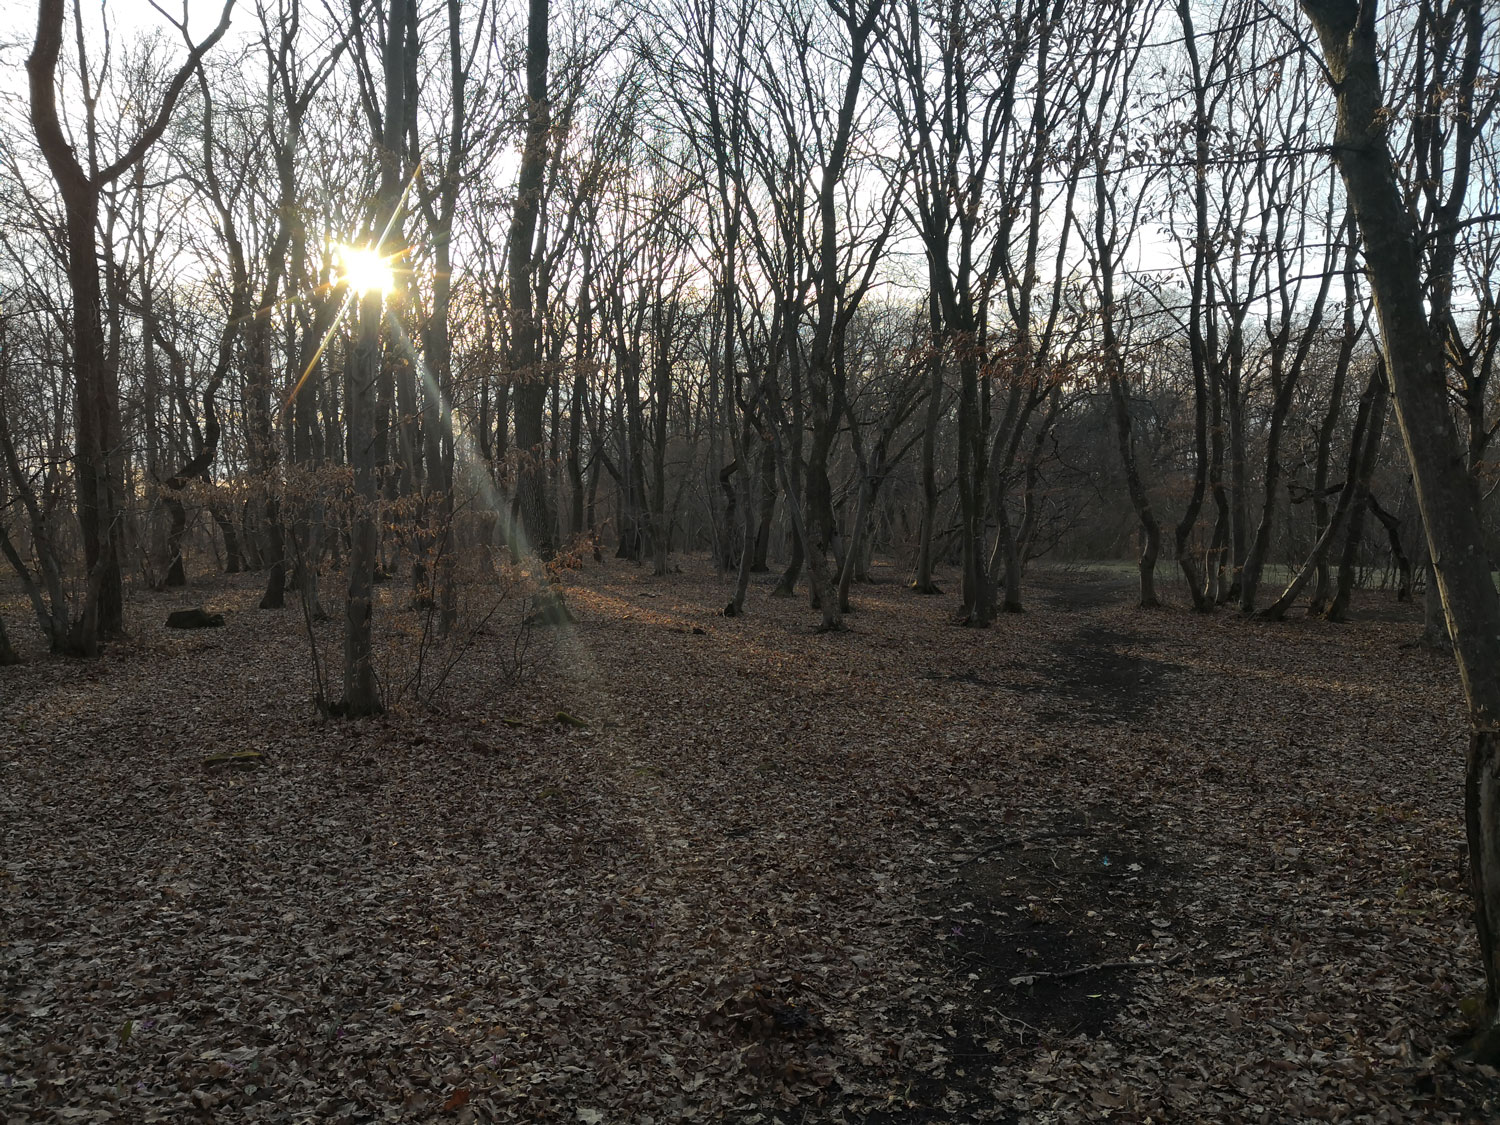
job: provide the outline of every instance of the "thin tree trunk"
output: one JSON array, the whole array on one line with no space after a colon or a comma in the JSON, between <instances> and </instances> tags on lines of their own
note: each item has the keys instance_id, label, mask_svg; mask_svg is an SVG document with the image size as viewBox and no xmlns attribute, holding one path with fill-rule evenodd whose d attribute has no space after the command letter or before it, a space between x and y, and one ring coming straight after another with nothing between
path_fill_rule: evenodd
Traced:
<instances>
[{"instance_id":1,"label":"thin tree trunk","mask_svg":"<svg viewBox=\"0 0 1500 1125\"><path fill-rule=\"evenodd\" d=\"M1334 595L1323 613L1325 619L1332 622L1345 622L1355 582L1355 567L1358 550L1363 538L1364 519L1370 492L1370 484L1379 452L1388 402L1388 382L1383 370L1376 368L1376 391L1369 418L1369 429L1365 444L1366 454L1350 482L1353 488L1346 518L1346 531Z\"/></svg>"},{"instance_id":2,"label":"thin tree trunk","mask_svg":"<svg viewBox=\"0 0 1500 1125\"><path fill-rule=\"evenodd\" d=\"M756 521L750 570L757 573L769 573L768 550L777 496L776 468L774 451L769 443L765 443L759 460L760 478L758 509L758 517Z\"/></svg>"},{"instance_id":3,"label":"thin tree trunk","mask_svg":"<svg viewBox=\"0 0 1500 1125\"><path fill-rule=\"evenodd\" d=\"M942 353L938 345L940 329L940 314L935 297L929 297L929 319L931 331L927 361L930 366L930 380L921 449L921 479L923 504L919 536L916 575L910 589L921 595L936 595L942 593L934 580L934 539L939 497L936 479L936 446L941 415L943 383Z\"/></svg>"},{"instance_id":4,"label":"thin tree trunk","mask_svg":"<svg viewBox=\"0 0 1500 1125\"><path fill-rule=\"evenodd\" d=\"M379 549L379 495L374 437L377 370L380 360L379 330L382 317L382 296L378 291L365 294L361 300L355 358L350 367L346 410L354 484L354 509L351 518L347 590L345 604L344 679L341 713L347 717L363 717L384 710L373 661L373 596Z\"/></svg>"},{"instance_id":5,"label":"thin tree trunk","mask_svg":"<svg viewBox=\"0 0 1500 1125\"><path fill-rule=\"evenodd\" d=\"M1135 454L1133 426L1120 341L1116 327L1114 294L1115 238L1106 228L1106 219L1112 214L1107 197L1108 188L1102 166L1096 178L1095 236L1099 255L1096 269L1100 286L1103 359L1110 391L1117 445L1130 499L1140 525L1139 584L1139 607L1154 608L1160 605L1154 586L1155 567L1160 551L1161 531L1144 485Z\"/></svg>"},{"instance_id":6,"label":"thin tree trunk","mask_svg":"<svg viewBox=\"0 0 1500 1125\"><path fill-rule=\"evenodd\" d=\"M1314 575L1326 572L1327 553L1344 525L1355 495L1356 481L1378 454L1380 433L1372 427L1373 411L1379 399L1383 411L1383 378L1378 368L1373 371L1360 400L1350 444L1345 481L1333 513L1315 544L1309 558L1275 602L1261 611L1260 616L1270 620L1281 620ZM1314 601L1309 606L1308 615L1320 613L1326 608L1322 602Z\"/></svg>"},{"instance_id":7,"label":"thin tree trunk","mask_svg":"<svg viewBox=\"0 0 1500 1125\"><path fill-rule=\"evenodd\" d=\"M1203 249L1194 255L1190 291L1189 328L1190 354L1194 387L1194 475L1191 495L1174 533L1176 552L1195 610L1203 613L1212 607L1193 562L1192 539L1202 507L1210 469L1208 413L1210 340L1205 337L1205 288L1207 284L1209 229L1207 206L1207 171L1210 124L1206 105L1207 85L1201 66L1189 0L1178 0L1176 7L1191 68L1194 93L1193 119L1195 180L1194 197L1195 244Z\"/></svg>"},{"instance_id":8,"label":"thin tree trunk","mask_svg":"<svg viewBox=\"0 0 1500 1125\"><path fill-rule=\"evenodd\" d=\"M1405 552L1400 531L1401 521L1382 507L1374 494L1370 493L1367 497L1371 513L1376 517L1385 529L1392 556L1392 561L1397 573L1397 602L1409 602L1412 596L1413 582L1413 566Z\"/></svg>"},{"instance_id":9,"label":"thin tree trunk","mask_svg":"<svg viewBox=\"0 0 1500 1125\"><path fill-rule=\"evenodd\" d=\"M516 506L527 549L545 558L554 553L553 526L546 486L544 414L549 383L539 367L540 315L535 306L536 292L533 250L546 170L551 115L548 91L549 32L549 0L530 0L526 52L526 131L511 227L508 270L512 338L516 444L519 460L516 482Z\"/></svg>"}]
</instances>

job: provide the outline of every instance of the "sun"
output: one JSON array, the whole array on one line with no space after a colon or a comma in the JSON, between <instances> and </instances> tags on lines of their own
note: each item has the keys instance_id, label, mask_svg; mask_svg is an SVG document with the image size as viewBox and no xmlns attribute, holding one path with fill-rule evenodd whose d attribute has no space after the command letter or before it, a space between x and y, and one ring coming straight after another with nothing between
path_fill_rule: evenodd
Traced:
<instances>
[{"instance_id":1,"label":"sun","mask_svg":"<svg viewBox=\"0 0 1500 1125\"><path fill-rule=\"evenodd\" d=\"M380 255L375 249L338 245L335 252L341 270L339 281L360 294L375 292L385 295L393 290L395 283L394 271L388 259Z\"/></svg>"}]
</instances>

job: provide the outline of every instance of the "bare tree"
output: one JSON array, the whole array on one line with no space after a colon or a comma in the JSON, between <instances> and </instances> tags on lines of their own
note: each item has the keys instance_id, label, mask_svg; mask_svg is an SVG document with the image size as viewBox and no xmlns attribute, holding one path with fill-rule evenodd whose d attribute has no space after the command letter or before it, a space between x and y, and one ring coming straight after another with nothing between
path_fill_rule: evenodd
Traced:
<instances>
[{"instance_id":1,"label":"bare tree","mask_svg":"<svg viewBox=\"0 0 1500 1125\"><path fill-rule=\"evenodd\" d=\"M379 555L380 521L376 455L376 400L381 357L381 328L385 293L374 284L358 294L358 328L354 353L348 369L347 412L349 454L354 474L354 513L351 527L345 617L343 698L337 709L346 717L361 717L382 711L383 703L373 661L374 578ZM409 85L408 52L414 48L415 0L388 0L382 48L383 99L379 104L369 90L366 103L379 129L377 143L380 165L379 185L368 222L369 252L383 259L399 244L398 220L404 192L404 158L407 152L407 119L413 93ZM364 27L356 24L356 40L362 40Z\"/></svg>"},{"instance_id":2,"label":"bare tree","mask_svg":"<svg viewBox=\"0 0 1500 1125\"><path fill-rule=\"evenodd\" d=\"M85 655L96 655L100 640L123 631L123 580L122 576L123 498L118 372L111 368L106 348L96 228L103 191L134 167L164 133L181 94L203 57L226 32L235 0L226 0L214 31L194 46L167 85L156 112L144 129L110 161L99 152L94 90L83 28L77 28L78 61L85 111L84 164L63 126L58 107L58 67L63 41L66 0L39 0L37 30L27 65L31 125L64 204L69 286L73 305L75 460L78 507L88 578L82 612L75 625L69 648Z\"/></svg>"},{"instance_id":3,"label":"bare tree","mask_svg":"<svg viewBox=\"0 0 1500 1125\"><path fill-rule=\"evenodd\" d=\"M1491 1063L1500 1057L1500 808L1500 645L1500 594L1496 591L1480 519L1478 487L1467 466L1447 399L1443 341L1430 324L1424 302L1422 260L1416 221L1402 197L1401 182L1386 140L1384 100L1380 76L1380 38L1375 8L1352 0L1302 0L1302 7L1317 32L1339 110L1333 149L1363 238L1396 408L1469 710L1471 732L1466 763L1465 808L1475 914L1486 981L1486 1003L1481 1031L1474 1044L1478 1056ZM1477 37L1485 27L1479 0L1472 0L1471 33Z\"/></svg>"},{"instance_id":4,"label":"bare tree","mask_svg":"<svg viewBox=\"0 0 1500 1125\"><path fill-rule=\"evenodd\" d=\"M548 81L550 0L530 0L526 47L526 130L510 232L508 273L513 394L515 403L515 435L519 464L516 480L515 502L527 549L548 557L556 548L553 519L546 487L544 414L549 386L540 365L540 312L537 308L535 242L548 156L548 145L552 125Z\"/></svg>"}]
</instances>

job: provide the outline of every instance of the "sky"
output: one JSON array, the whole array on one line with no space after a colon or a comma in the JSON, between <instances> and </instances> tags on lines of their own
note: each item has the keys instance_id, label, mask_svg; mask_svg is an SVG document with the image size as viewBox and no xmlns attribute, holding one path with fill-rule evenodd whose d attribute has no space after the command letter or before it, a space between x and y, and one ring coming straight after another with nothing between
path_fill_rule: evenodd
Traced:
<instances>
[{"instance_id":1,"label":"sky","mask_svg":"<svg viewBox=\"0 0 1500 1125\"><path fill-rule=\"evenodd\" d=\"M38 7L37 0L0 0L0 96L7 98L24 97L26 81L24 63L34 40ZM147 0L79 0L91 41L96 43L107 20L113 34L121 39L132 39L144 31L160 28L176 41L179 37L169 20ZM189 29L197 40L216 26L223 0L157 0L157 7L178 19L186 9ZM255 25L254 0L237 0L227 38L247 35ZM65 24L65 34L72 43L71 1Z\"/></svg>"},{"instance_id":2,"label":"sky","mask_svg":"<svg viewBox=\"0 0 1500 1125\"><path fill-rule=\"evenodd\" d=\"M82 0L82 8L89 23L99 25L101 11L107 14L110 21L122 29L150 27L171 27L166 19L146 0ZM157 6L177 18L184 9L188 11L190 28L212 28L222 7L222 0L157 0ZM6 29L6 34L17 31L29 38L34 30L37 7L36 0L0 0L0 28ZM242 27L253 21L253 0L238 0L236 20Z\"/></svg>"}]
</instances>

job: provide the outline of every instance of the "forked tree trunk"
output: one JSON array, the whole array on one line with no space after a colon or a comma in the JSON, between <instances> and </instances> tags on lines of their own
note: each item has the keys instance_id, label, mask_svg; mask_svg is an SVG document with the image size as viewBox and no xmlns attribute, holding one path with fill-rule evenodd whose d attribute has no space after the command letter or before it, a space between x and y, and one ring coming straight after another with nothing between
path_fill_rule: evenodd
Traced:
<instances>
[{"instance_id":1,"label":"forked tree trunk","mask_svg":"<svg viewBox=\"0 0 1500 1125\"><path fill-rule=\"evenodd\" d=\"M830 586L822 554L810 540L812 532L807 521L806 514L793 486L788 453L780 432L785 428L785 422L776 422L773 431L772 442L781 481L787 497L787 513L792 524L794 546L800 546L802 550L794 552L794 562L799 568L804 558L807 565L811 602L821 610L823 619L818 632L836 631L843 628L837 598Z\"/></svg>"},{"instance_id":2,"label":"forked tree trunk","mask_svg":"<svg viewBox=\"0 0 1500 1125\"><path fill-rule=\"evenodd\" d=\"M1282 619L1310 580L1326 573L1328 551L1342 529L1353 502L1357 480L1365 471L1364 466L1372 462L1378 451L1380 440L1380 427L1372 428L1372 415L1378 405L1383 420L1386 403L1383 374L1376 368L1360 400L1350 445L1344 488L1340 492L1333 514L1323 528L1309 558L1275 602L1261 611L1259 616L1272 620ZM1315 596L1308 610L1309 614L1321 613L1326 606Z\"/></svg>"},{"instance_id":3,"label":"forked tree trunk","mask_svg":"<svg viewBox=\"0 0 1500 1125\"><path fill-rule=\"evenodd\" d=\"M1405 551L1400 532L1401 520L1382 507L1374 494L1370 493L1367 497L1370 511L1384 527L1396 573L1398 602L1410 602L1412 593L1413 581L1413 567Z\"/></svg>"},{"instance_id":4,"label":"forked tree trunk","mask_svg":"<svg viewBox=\"0 0 1500 1125\"><path fill-rule=\"evenodd\" d=\"M125 523L124 446L121 440L119 380L105 343L97 229L101 197L105 189L138 164L166 130L181 92L207 52L228 28L234 0L226 1L214 32L190 49L188 58L168 81L156 106L145 106L147 124L111 164L102 167L92 158L88 171L78 162L80 150L96 155L96 135L73 139L64 129L57 106L57 73L62 47L66 0L40 0L33 49L27 60L30 121L48 169L59 190L64 212L68 286L72 303L75 451L78 515L87 568L83 612L74 625L75 649L83 655L98 655L100 640L123 632L123 590L122 553Z\"/></svg>"},{"instance_id":5,"label":"forked tree trunk","mask_svg":"<svg viewBox=\"0 0 1500 1125\"><path fill-rule=\"evenodd\" d=\"M997 526L996 539L988 566L989 591L987 600L992 612L996 609L1011 614L1019 614L1023 612L1020 588L1021 568L1019 545L1010 517L1007 500L1004 489L999 487L995 488L994 515Z\"/></svg>"}]
</instances>

